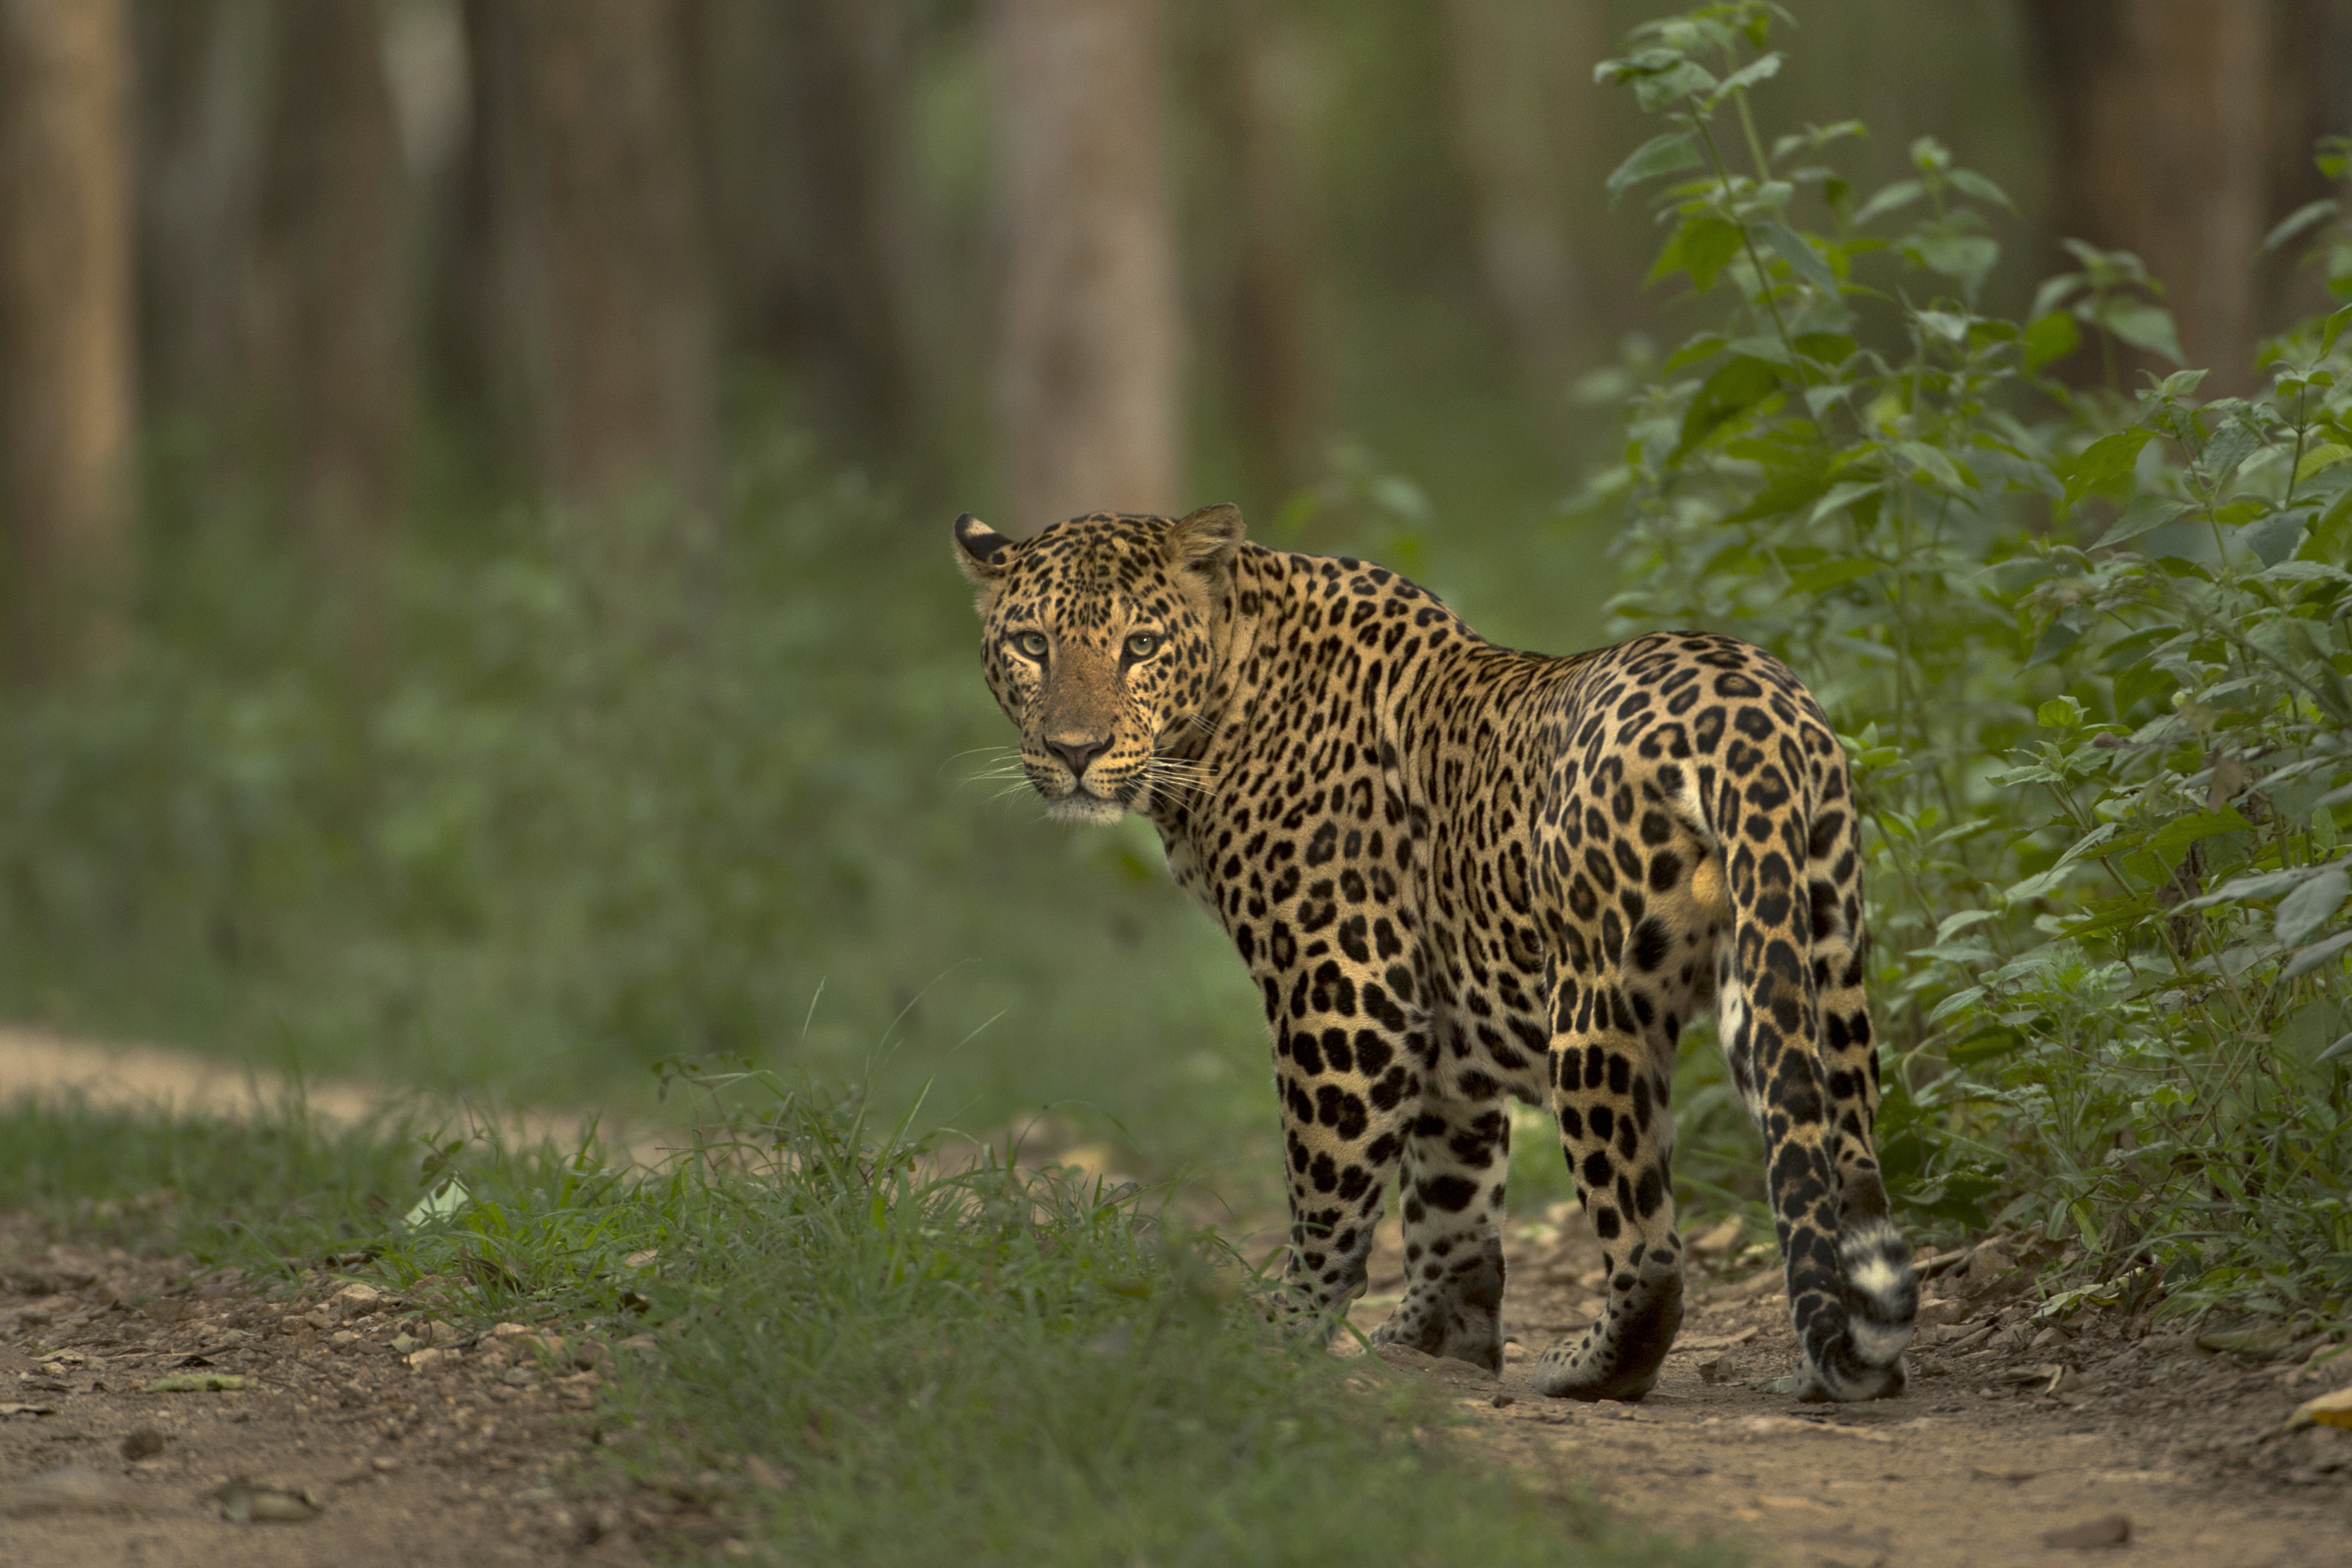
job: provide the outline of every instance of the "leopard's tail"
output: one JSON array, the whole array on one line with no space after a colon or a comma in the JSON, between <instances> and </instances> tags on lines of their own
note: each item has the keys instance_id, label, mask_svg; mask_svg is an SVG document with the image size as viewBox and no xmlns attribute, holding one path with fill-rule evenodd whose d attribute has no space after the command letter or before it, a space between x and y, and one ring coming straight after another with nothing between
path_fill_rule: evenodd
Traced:
<instances>
[{"instance_id":1,"label":"leopard's tail","mask_svg":"<svg viewBox=\"0 0 2352 1568\"><path fill-rule=\"evenodd\" d=\"M1907 1377L1902 1358L1916 1316L1917 1289L1909 1246L1893 1223L1871 1139L1877 1097L1875 1050L1864 994L1858 832L1843 752L1818 717L1774 736L1743 778L1717 778L1706 817L1722 857L1732 936L1717 958L1722 1034L1735 1079L1764 1136L1769 1194L1786 1268L1789 1301L1805 1362L1800 1391L1805 1397L1852 1400L1899 1394Z\"/></svg>"}]
</instances>

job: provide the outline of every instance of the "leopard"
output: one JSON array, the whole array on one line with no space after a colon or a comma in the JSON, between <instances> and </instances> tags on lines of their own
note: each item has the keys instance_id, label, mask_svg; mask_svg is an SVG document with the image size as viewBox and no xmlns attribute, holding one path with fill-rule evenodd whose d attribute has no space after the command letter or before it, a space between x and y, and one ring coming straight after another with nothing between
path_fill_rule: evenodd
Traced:
<instances>
[{"instance_id":1,"label":"leopard","mask_svg":"<svg viewBox=\"0 0 2352 1568\"><path fill-rule=\"evenodd\" d=\"M1331 1333L1367 1285L1369 1258L1391 1186L1399 1196L1406 1289L1370 1341L1502 1371L1507 1183L1515 1100L1549 1111L1606 1275L1598 1316L1531 1359L1541 1396L1636 1402L1654 1388L1685 1317L1685 1246L1676 1227L1671 1095L1682 1031L1711 1007L1730 1080L1762 1138L1762 1168L1801 1364L1790 1387L1804 1400L1857 1401L1902 1394L1919 1288L1874 1145L1881 1077L1866 996L1861 827L1846 755L1822 707L1780 658L1726 634L1669 630L1560 657L1491 644L1430 591L1365 559L1274 549L1248 538L1237 507L1218 503L1179 517L1099 512L1052 523L1016 541L965 512L952 525L954 556L976 594L985 683L1019 733L1019 769L1055 820L1101 825L1139 814L1158 831L1171 877L1219 922L1254 981L1271 1040L1288 1211L1284 1281L1297 1313Z\"/></svg>"}]
</instances>

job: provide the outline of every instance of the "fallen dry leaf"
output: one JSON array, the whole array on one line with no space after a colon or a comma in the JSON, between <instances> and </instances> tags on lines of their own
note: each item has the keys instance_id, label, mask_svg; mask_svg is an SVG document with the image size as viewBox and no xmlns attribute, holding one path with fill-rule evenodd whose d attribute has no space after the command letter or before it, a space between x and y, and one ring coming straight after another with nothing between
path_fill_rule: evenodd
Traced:
<instances>
[{"instance_id":1,"label":"fallen dry leaf","mask_svg":"<svg viewBox=\"0 0 2352 1568\"><path fill-rule=\"evenodd\" d=\"M2305 1401L2293 1413L2286 1423L2288 1431L2317 1424L2352 1429L2352 1385Z\"/></svg>"},{"instance_id":2,"label":"fallen dry leaf","mask_svg":"<svg viewBox=\"0 0 2352 1568\"><path fill-rule=\"evenodd\" d=\"M325 1508L308 1491L253 1482L240 1477L204 1495L217 1504L223 1518L234 1522L302 1522L318 1518Z\"/></svg>"},{"instance_id":3,"label":"fallen dry leaf","mask_svg":"<svg viewBox=\"0 0 2352 1568\"><path fill-rule=\"evenodd\" d=\"M2054 1548L2092 1549L2119 1546L2128 1543L2133 1529L2127 1516L2118 1513L2104 1516L2045 1532L2042 1538L2045 1544Z\"/></svg>"}]
</instances>

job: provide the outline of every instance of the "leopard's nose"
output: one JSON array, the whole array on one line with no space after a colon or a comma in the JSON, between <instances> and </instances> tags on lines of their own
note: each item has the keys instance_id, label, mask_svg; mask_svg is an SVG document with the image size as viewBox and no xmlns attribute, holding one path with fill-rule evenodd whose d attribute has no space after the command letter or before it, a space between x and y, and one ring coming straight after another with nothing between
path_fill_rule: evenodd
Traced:
<instances>
[{"instance_id":1,"label":"leopard's nose","mask_svg":"<svg viewBox=\"0 0 2352 1568\"><path fill-rule=\"evenodd\" d=\"M1047 739L1047 748L1067 767L1074 779L1082 779L1088 764L1108 748L1109 737L1067 741Z\"/></svg>"}]
</instances>

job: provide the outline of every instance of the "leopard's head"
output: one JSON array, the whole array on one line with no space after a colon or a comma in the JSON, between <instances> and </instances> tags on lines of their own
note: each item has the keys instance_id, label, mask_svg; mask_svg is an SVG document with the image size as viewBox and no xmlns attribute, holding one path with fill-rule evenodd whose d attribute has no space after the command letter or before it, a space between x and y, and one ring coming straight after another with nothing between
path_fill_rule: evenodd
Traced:
<instances>
[{"instance_id":1,"label":"leopard's head","mask_svg":"<svg viewBox=\"0 0 2352 1568\"><path fill-rule=\"evenodd\" d=\"M1187 786L1190 775L1166 756L1203 716L1213 690L1244 524L1237 507L1223 503L1178 517L1096 514L1052 525L1016 543L965 513L953 526L958 564L977 589L986 678L1003 709L1019 728L1022 768L1056 819L1105 824L1149 805L1154 791Z\"/></svg>"}]
</instances>

